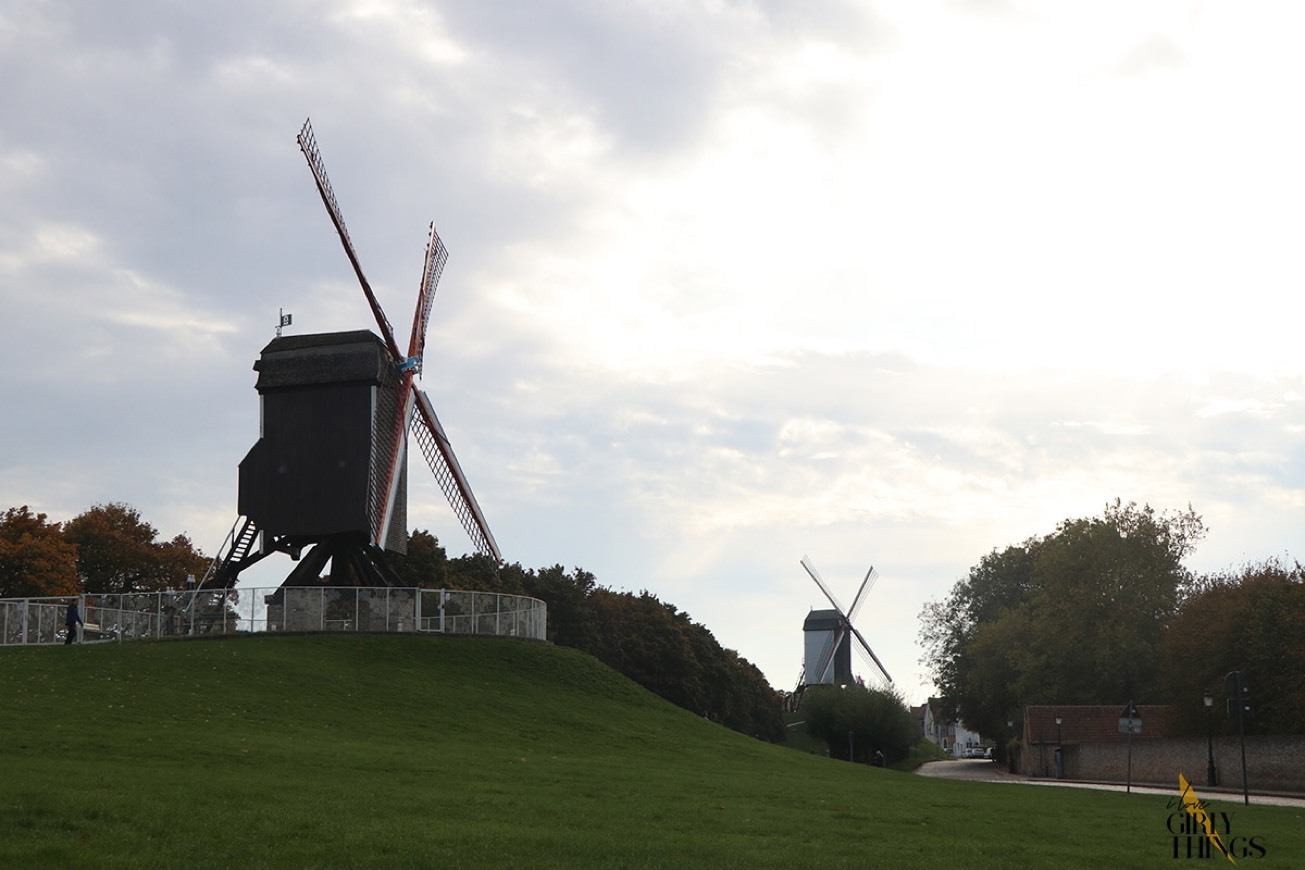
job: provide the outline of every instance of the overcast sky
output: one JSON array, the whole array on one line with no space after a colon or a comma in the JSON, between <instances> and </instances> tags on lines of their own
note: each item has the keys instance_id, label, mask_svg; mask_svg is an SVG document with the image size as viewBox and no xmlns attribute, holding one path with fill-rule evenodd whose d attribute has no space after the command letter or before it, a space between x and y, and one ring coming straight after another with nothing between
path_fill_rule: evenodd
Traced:
<instances>
[{"instance_id":1,"label":"overcast sky","mask_svg":"<svg viewBox=\"0 0 1305 870\"><path fill-rule=\"evenodd\" d=\"M432 312L424 381L508 562L585 568L616 590L647 590L686 611L787 690L801 672L803 616L825 602L798 562L807 553L845 602L872 563L882 575L857 623L911 702L930 692L917 649L918 614L986 554L1122 500L1200 512L1211 531L1189 564L1202 572L1300 553L1305 516L1305 361L1301 353L1305 180L1299 4L1171 2L575 2L52 2L0 0L0 509L25 504L62 521L107 500L129 502L167 538L183 531L212 556L236 517L236 467L259 434L253 362L274 333L280 307L294 314L293 334L373 327L294 137L309 115L365 271L395 324L411 321L428 221L434 220L451 254ZM424 467L414 466L409 518L459 555L471 548ZM270 586L290 569L280 556L259 567Z\"/></svg>"}]
</instances>

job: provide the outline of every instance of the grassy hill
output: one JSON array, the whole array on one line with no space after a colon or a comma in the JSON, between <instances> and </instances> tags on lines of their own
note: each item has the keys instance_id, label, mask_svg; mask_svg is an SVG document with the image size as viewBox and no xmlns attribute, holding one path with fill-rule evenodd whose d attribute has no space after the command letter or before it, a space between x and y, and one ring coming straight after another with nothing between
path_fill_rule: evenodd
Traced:
<instances>
[{"instance_id":1,"label":"grassy hill","mask_svg":"<svg viewBox=\"0 0 1305 870\"><path fill-rule=\"evenodd\" d=\"M1171 864L1166 799L1002 784L950 783L838 762L753 741L663 702L584 654L558 647L507 641L401 636L269 636L225 641L133 643L0 650L0 867L786 867L1153 867ZM1305 810L1236 806L1234 833L1260 835L1272 867L1305 866Z\"/></svg>"}]
</instances>

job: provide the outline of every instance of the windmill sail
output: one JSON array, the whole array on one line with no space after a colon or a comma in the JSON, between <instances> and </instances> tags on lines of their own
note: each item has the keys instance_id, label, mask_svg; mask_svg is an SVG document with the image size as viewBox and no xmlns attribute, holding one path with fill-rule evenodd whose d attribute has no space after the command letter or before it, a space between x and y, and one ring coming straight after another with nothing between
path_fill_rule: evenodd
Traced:
<instances>
[{"instance_id":1,"label":"windmill sail","mask_svg":"<svg viewBox=\"0 0 1305 870\"><path fill-rule=\"evenodd\" d=\"M893 679L877 656L861 634L855 627L849 626L852 633L859 643L860 647L869 657L888 683L893 683Z\"/></svg>"},{"instance_id":2,"label":"windmill sail","mask_svg":"<svg viewBox=\"0 0 1305 870\"><path fill-rule=\"evenodd\" d=\"M872 565L866 575L855 597L851 606L847 612L847 617L849 621L855 620L856 616L868 597L869 592L873 587L878 578L878 574Z\"/></svg>"},{"instance_id":3,"label":"windmill sail","mask_svg":"<svg viewBox=\"0 0 1305 870\"><path fill-rule=\"evenodd\" d=\"M841 628L828 635L818 660L818 665L814 672L815 678L812 682L823 683L834 683L838 675L834 672L835 658L837 653L845 638L845 633Z\"/></svg>"},{"instance_id":4,"label":"windmill sail","mask_svg":"<svg viewBox=\"0 0 1305 870\"><path fill-rule=\"evenodd\" d=\"M413 323L408 352L408 361L414 361L418 374L421 370L424 354L425 340L433 298L444 267L447 260L448 254L432 222L430 226L430 236L427 247L425 261Z\"/></svg>"},{"instance_id":5,"label":"windmill sail","mask_svg":"<svg viewBox=\"0 0 1305 870\"><path fill-rule=\"evenodd\" d=\"M425 392L420 390L414 390L417 399L416 406L417 412L412 421L411 431L436 479L463 527L480 553L490 556L496 561L501 561L501 554L489 527L454 454L450 443Z\"/></svg>"},{"instance_id":6,"label":"windmill sail","mask_svg":"<svg viewBox=\"0 0 1305 870\"><path fill-rule=\"evenodd\" d=\"M309 120L307 120L296 139L308 162L321 197L370 306L385 343L396 362L402 362L404 358L398 347L393 330L380 305L361 267L359 259L350 238L329 179Z\"/></svg>"},{"instance_id":7,"label":"windmill sail","mask_svg":"<svg viewBox=\"0 0 1305 870\"><path fill-rule=\"evenodd\" d=\"M840 614L844 614L845 610L841 604L825 584L819 573L810 561L808 557L804 556L800 562L803 568L816 583L823 593L833 606Z\"/></svg>"}]
</instances>

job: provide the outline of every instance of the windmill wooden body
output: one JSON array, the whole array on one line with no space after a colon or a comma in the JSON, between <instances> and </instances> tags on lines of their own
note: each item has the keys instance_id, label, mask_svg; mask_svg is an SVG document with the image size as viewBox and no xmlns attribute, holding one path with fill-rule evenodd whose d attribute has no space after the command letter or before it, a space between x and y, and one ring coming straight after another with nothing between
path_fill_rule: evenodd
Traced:
<instances>
[{"instance_id":1,"label":"windmill wooden body","mask_svg":"<svg viewBox=\"0 0 1305 870\"><path fill-rule=\"evenodd\" d=\"M855 681L852 669L852 651L854 647L872 664L889 684L894 682L882 663L852 622L865 601L877 577L877 573L873 567L868 571L849 609L845 609L829 589L809 559L804 556L800 563L834 608L811 610L804 621L804 667L798 691L810 685L827 684L846 685Z\"/></svg>"},{"instance_id":2,"label":"windmill wooden body","mask_svg":"<svg viewBox=\"0 0 1305 870\"><path fill-rule=\"evenodd\" d=\"M286 552L299 562L282 585L316 584L329 562L331 583L346 585L397 585L384 553L406 550L406 473L409 433L419 446L441 488L478 552L500 562L501 554L427 395L413 381L421 371L430 306L448 254L432 224L407 352L400 351L391 326L364 275L328 179L310 124L306 122L298 137L324 203L374 315L380 335L365 331L277 337L267 345L255 365L262 412L260 438L239 466L239 518L200 587L225 588L234 584L244 569L275 552Z\"/></svg>"}]
</instances>

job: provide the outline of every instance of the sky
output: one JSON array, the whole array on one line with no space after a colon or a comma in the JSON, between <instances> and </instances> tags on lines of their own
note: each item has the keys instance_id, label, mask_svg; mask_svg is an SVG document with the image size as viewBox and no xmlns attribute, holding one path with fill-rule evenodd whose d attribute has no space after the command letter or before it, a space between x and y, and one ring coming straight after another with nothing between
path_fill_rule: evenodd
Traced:
<instances>
[{"instance_id":1,"label":"sky","mask_svg":"<svg viewBox=\"0 0 1305 870\"><path fill-rule=\"evenodd\" d=\"M166 538L183 532L213 556L236 518L237 466L259 435L253 363L287 311L294 335L374 326L294 138L309 116L364 269L393 323L410 323L430 220L451 252L432 312L423 381L506 559L529 568L582 567L611 589L649 592L687 612L784 690L798 683L805 613L827 603L798 563L807 554L845 604L872 564L880 575L856 623L912 704L933 691L918 646L919 614L988 554L1124 500L1201 514L1209 532L1187 564L1201 573L1300 555L1305 516L1305 361L1301 353L1305 124L1299 110L1305 9L1291 2L787 2L726 0L455 2L392 0L110 4L0 0L0 507L26 505L62 522L101 502L128 502ZM409 518L459 556L472 548L423 466L412 466ZM277 585L291 564L277 556L248 581Z\"/></svg>"}]
</instances>

